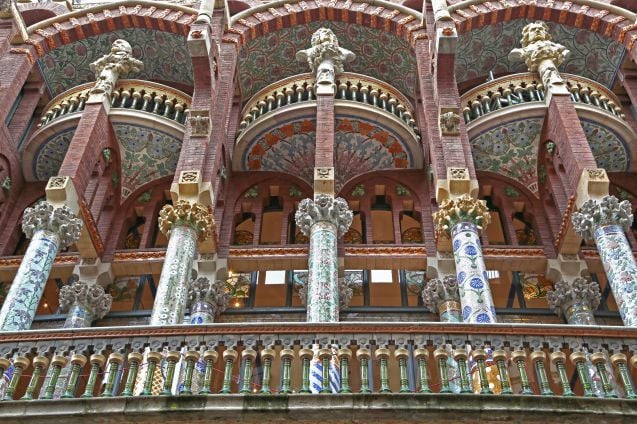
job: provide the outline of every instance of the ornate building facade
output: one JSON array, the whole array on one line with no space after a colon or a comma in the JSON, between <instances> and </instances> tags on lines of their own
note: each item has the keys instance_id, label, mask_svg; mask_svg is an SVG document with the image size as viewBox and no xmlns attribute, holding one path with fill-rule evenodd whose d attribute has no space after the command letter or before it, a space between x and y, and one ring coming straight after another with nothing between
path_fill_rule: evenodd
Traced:
<instances>
[{"instance_id":1,"label":"ornate building facade","mask_svg":"<svg viewBox=\"0 0 637 424\"><path fill-rule=\"evenodd\" d=\"M565 423L637 421L637 225L632 219L637 203L637 72L637 6L630 0L474 0L134 1L0 1L0 416L3 422L203 422L324 421L348 423L372 419L388 422L545 422L557 417Z\"/></svg>"}]
</instances>

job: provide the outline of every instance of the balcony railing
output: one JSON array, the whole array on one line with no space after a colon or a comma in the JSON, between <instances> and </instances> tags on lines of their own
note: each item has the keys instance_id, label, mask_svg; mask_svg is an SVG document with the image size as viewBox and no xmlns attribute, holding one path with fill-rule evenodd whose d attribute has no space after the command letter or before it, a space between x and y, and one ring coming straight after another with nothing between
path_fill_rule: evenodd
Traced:
<instances>
[{"instance_id":1,"label":"balcony railing","mask_svg":"<svg viewBox=\"0 0 637 424\"><path fill-rule=\"evenodd\" d=\"M131 79L127 80L119 80L111 96L111 107L129 109L149 113L166 118L181 124L185 123L185 114L191 102L191 97L179 90L157 83L147 81ZM75 113L79 113L83 111L89 96L89 92L95 83L86 83L73 88L55 97L45 108L38 127L43 127L61 117Z\"/></svg>"},{"instance_id":2,"label":"balcony railing","mask_svg":"<svg viewBox=\"0 0 637 424\"><path fill-rule=\"evenodd\" d=\"M498 110L513 106L532 103L543 102L545 97L545 89L537 74L533 73L521 73L502 77L481 85L463 94L461 100L464 106L463 111L464 120L467 124ZM583 77L567 74L562 74L570 93L571 100L576 103L590 105L621 119L625 118L620 106L620 102L614 93L601 84Z\"/></svg>"},{"instance_id":3,"label":"balcony railing","mask_svg":"<svg viewBox=\"0 0 637 424\"><path fill-rule=\"evenodd\" d=\"M373 106L397 117L407 125L415 135L419 134L416 124L414 110L409 100L393 87L374 78L358 74L345 72L340 75L336 82L336 89L335 99L353 101ZM243 118L240 124L239 133L245 130L260 118L277 109L289 105L317 100L314 90L314 76L308 73L290 77L277 82L266 87L253 96L242 111Z\"/></svg>"},{"instance_id":4,"label":"balcony railing","mask_svg":"<svg viewBox=\"0 0 637 424\"><path fill-rule=\"evenodd\" d=\"M618 327L572 327L561 325L482 325L396 322L391 324L359 323L314 324L296 323L186 325L169 327L121 327L33 331L0 334L0 373L10 373L10 383L4 392L4 400L153 396L240 394L254 397L258 394L331 393L455 393L501 395L579 396L608 398L625 397L633 400L636 396L630 369L637 367L637 330Z\"/></svg>"}]
</instances>

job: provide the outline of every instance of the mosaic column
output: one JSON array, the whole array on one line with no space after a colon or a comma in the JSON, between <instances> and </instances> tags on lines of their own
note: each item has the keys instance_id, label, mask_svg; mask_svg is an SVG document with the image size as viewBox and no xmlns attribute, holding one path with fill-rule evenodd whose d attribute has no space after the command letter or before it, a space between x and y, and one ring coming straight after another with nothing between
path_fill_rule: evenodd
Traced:
<instances>
[{"instance_id":1,"label":"mosaic column","mask_svg":"<svg viewBox=\"0 0 637 424\"><path fill-rule=\"evenodd\" d=\"M63 248L74 243L79 239L82 226L82 221L74 215L67 206L55 207L45 200L24 211L22 227L25 234L31 240L0 312L0 331L15 331L28 330L33 320L56 255L59 248Z\"/></svg>"},{"instance_id":2,"label":"mosaic column","mask_svg":"<svg viewBox=\"0 0 637 424\"><path fill-rule=\"evenodd\" d=\"M190 306L190 324L206 324L215 322L215 317L226 309L231 296L230 294L225 292L225 282L220 280L212 282L206 277L200 277L191 281L188 291L188 303Z\"/></svg>"},{"instance_id":3,"label":"mosaic column","mask_svg":"<svg viewBox=\"0 0 637 424\"><path fill-rule=\"evenodd\" d=\"M595 318L593 313L599 305L601 298L600 290L598 283L589 281L584 278L579 277L570 282L562 280L557 282L553 291L547 292L547 298L549 305L559 316L563 314L568 324L577 325L596 325Z\"/></svg>"},{"instance_id":4,"label":"mosaic column","mask_svg":"<svg viewBox=\"0 0 637 424\"><path fill-rule=\"evenodd\" d=\"M490 217L485 203L466 194L459 197L443 201L439 209L434 215L434 219L438 236L451 236L459 290L460 301L462 308L462 318L464 322L473 323L496 323L495 309L490 289L479 236L479 231L490 222Z\"/></svg>"},{"instance_id":5,"label":"mosaic column","mask_svg":"<svg viewBox=\"0 0 637 424\"><path fill-rule=\"evenodd\" d=\"M197 241L205 241L212 233L213 219L208 207L195 203L181 200L172 205L166 205L161 209L159 219L159 228L169 239L168 245L150 321L150 325L167 325L182 324L186 305L188 286L191 276L193 261L197 251Z\"/></svg>"},{"instance_id":6,"label":"mosaic column","mask_svg":"<svg viewBox=\"0 0 637 424\"><path fill-rule=\"evenodd\" d=\"M353 215L344 199L323 194L319 194L313 199L305 199L301 201L295 216L296 224L303 233L310 238L310 245L308 263L307 304L307 322L337 322L339 318L339 299L337 239L346 233L353 219Z\"/></svg>"},{"instance_id":7,"label":"mosaic column","mask_svg":"<svg viewBox=\"0 0 637 424\"><path fill-rule=\"evenodd\" d=\"M345 271L345 276L338 278L338 289L339 293L338 297L339 303L339 312L347 308L354 294L354 291L362 289L362 280L359 271ZM298 295L303 306L307 308L308 278L308 273L303 271L295 273L296 281L296 286L298 291Z\"/></svg>"},{"instance_id":8,"label":"mosaic column","mask_svg":"<svg viewBox=\"0 0 637 424\"><path fill-rule=\"evenodd\" d=\"M103 287L95 283L89 283L82 281L77 281L70 285L62 287L59 294L59 304L62 312L67 312L67 317L63 328L85 328L91 326L93 320L103 318L110 310L112 303L112 296L104 291Z\"/></svg>"},{"instance_id":9,"label":"mosaic column","mask_svg":"<svg viewBox=\"0 0 637 424\"><path fill-rule=\"evenodd\" d=\"M579 211L573 214L572 221L575 232L585 239L594 239L621 316L625 326L637 327L637 266L630 246L623 231L630 230L633 220L633 215L631 211L631 204L625 200L621 202L614 196L603 196L601 201L590 199L583 204Z\"/></svg>"},{"instance_id":10,"label":"mosaic column","mask_svg":"<svg viewBox=\"0 0 637 424\"><path fill-rule=\"evenodd\" d=\"M462 312L457 280L455 276L448 275L441 279L430 279L422 291L422 297L424 304L431 312L438 313L440 322L462 322Z\"/></svg>"}]
</instances>

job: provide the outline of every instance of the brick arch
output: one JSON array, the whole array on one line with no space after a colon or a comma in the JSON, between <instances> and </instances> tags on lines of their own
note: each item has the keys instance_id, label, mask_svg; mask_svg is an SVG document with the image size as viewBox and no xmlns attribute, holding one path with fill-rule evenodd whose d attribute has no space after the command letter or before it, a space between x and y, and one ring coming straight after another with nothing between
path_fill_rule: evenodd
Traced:
<instances>
[{"instance_id":1,"label":"brick arch","mask_svg":"<svg viewBox=\"0 0 637 424\"><path fill-rule=\"evenodd\" d=\"M69 13L28 27L29 39L24 43L33 47L38 57L42 57L47 53L68 44L94 36L108 33L120 29L133 28L154 30L187 36L191 25L197 18L197 10L171 4L144 1L136 2L124 1L102 5L98 8L92 8Z\"/></svg>"},{"instance_id":2,"label":"brick arch","mask_svg":"<svg viewBox=\"0 0 637 424\"><path fill-rule=\"evenodd\" d=\"M637 23L622 14L616 6L601 4L592 6L588 4L582 4L577 0L555 4L554 0L501 0L500 2L485 0L479 3L475 3L461 8L450 7L450 12L459 34L487 26L518 19L541 20L592 31L605 37L613 39L624 45L631 57L637 61ZM631 11L624 10L626 16L634 15Z\"/></svg>"},{"instance_id":3,"label":"brick arch","mask_svg":"<svg viewBox=\"0 0 637 424\"><path fill-rule=\"evenodd\" d=\"M382 1L375 1L373 5L365 2L355 2L349 1L342 3L332 0L302 0L295 2L280 4L276 3L271 7L263 6L246 11L232 17L230 26L223 35L223 41L235 43L241 47L245 45L250 41L274 31L323 20L356 24L361 25L391 33L403 39L411 46L418 38L427 38L426 30L421 23L420 14L401 5Z\"/></svg>"},{"instance_id":4,"label":"brick arch","mask_svg":"<svg viewBox=\"0 0 637 424\"><path fill-rule=\"evenodd\" d=\"M41 21L68 13L68 9L63 5L59 3L54 3L18 3L18 8L23 18L26 25L29 26L33 25Z\"/></svg>"}]
</instances>

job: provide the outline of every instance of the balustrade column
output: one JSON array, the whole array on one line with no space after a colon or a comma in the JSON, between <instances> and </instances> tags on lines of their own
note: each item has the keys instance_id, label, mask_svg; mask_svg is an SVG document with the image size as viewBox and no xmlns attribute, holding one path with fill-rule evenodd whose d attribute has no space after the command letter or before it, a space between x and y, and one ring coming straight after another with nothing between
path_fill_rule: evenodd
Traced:
<instances>
[{"instance_id":1,"label":"balustrade column","mask_svg":"<svg viewBox=\"0 0 637 424\"><path fill-rule=\"evenodd\" d=\"M165 205L160 212L159 221L159 228L169 239L168 245L150 321L150 325L168 325L181 324L183 320L187 297L188 283L190 279L193 262L197 249L197 241L203 241L210 237L213 224L213 219L208 207L196 203L180 200L173 205Z\"/></svg>"},{"instance_id":2,"label":"balustrade column","mask_svg":"<svg viewBox=\"0 0 637 424\"><path fill-rule=\"evenodd\" d=\"M460 301L462 308L462 318L464 322L473 323L496 323L495 309L490 289L479 236L479 231L491 221L485 202L472 198L468 193L455 198L443 201L438 212L434 213L434 219L438 236L451 236L459 290Z\"/></svg>"},{"instance_id":3,"label":"balustrade column","mask_svg":"<svg viewBox=\"0 0 637 424\"><path fill-rule=\"evenodd\" d=\"M301 201L295 216L297 225L304 234L310 238L310 245L308 262L307 317L307 322L337 322L339 318L339 296L337 238L344 236L352 222L353 215L344 199L323 194L319 194L313 199L305 199Z\"/></svg>"},{"instance_id":4,"label":"balustrade column","mask_svg":"<svg viewBox=\"0 0 637 424\"><path fill-rule=\"evenodd\" d=\"M579 211L573 214L572 221L575 232L585 239L594 239L606 274L625 326L637 327L637 264L624 232L629 230L633 221L633 216L630 203L626 200L621 202L614 196L605 196L599 201L590 198L582 205Z\"/></svg>"},{"instance_id":5,"label":"balustrade column","mask_svg":"<svg viewBox=\"0 0 637 424\"><path fill-rule=\"evenodd\" d=\"M95 283L93 284L82 281L77 281L70 285L65 286L60 289L59 300L60 310L67 313L67 317L63 328L81 328L90 327L94 319L102 319L110 309L112 304L112 296L104 291L103 287Z\"/></svg>"},{"instance_id":6,"label":"balustrade column","mask_svg":"<svg viewBox=\"0 0 637 424\"><path fill-rule=\"evenodd\" d=\"M226 309L231 296L230 294L225 292L225 282L221 280L211 282L207 277L201 277L192 280L188 289L188 302L190 306L190 324L204 324L213 323L216 316Z\"/></svg>"},{"instance_id":7,"label":"balustrade column","mask_svg":"<svg viewBox=\"0 0 637 424\"><path fill-rule=\"evenodd\" d=\"M82 221L74 215L68 207L64 206L56 207L47 201L43 201L24 211L22 227L25 234L31 240L0 312L0 331L20 331L29 329L34 317L59 248L64 248L74 243L79 239L82 226Z\"/></svg>"}]
</instances>

